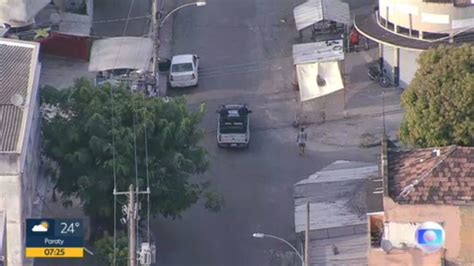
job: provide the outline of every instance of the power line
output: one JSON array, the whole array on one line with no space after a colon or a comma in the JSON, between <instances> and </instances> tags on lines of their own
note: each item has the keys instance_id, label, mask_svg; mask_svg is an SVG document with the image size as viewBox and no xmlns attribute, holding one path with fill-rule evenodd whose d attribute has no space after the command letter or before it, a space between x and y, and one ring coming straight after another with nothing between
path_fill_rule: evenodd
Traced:
<instances>
[{"instance_id":1,"label":"power line","mask_svg":"<svg viewBox=\"0 0 474 266\"><path fill-rule=\"evenodd\" d=\"M115 193L117 190L116 169L115 146L115 121L114 123L115 117L115 112L113 104L113 100L114 96L113 91L114 89L112 85L110 89L111 91L112 116L112 135L113 141L112 145L113 157L113 162L114 184L114 232L113 243L114 247L113 258L113 265L115 266L117 263L117 224L116 220L117 216L116 217L117 194ZM126 31L128 27L128 19L130 17L134 2L134 0L132 0L129 9L126 22L121 36L125 35ZM119 47L118 51L120 51L122 47L123 41L121 41ZM114 62L114 68L116 64L118 56L116 56Z\"/></svg>"},{"instance_id":2,"label":"power line","mask_svg":"<svg viewBox=\"0 0 474 266\"><path fill-rule=\"evenodd\" d=\"M108 19L104 20L92 21L93 25L94 24L111 23L124 21L131 20L148 19L152 16L148 15L144 15L146 16L138 16L126 18ZM81 22L76 22L72 21L69 23L83 23Z\"/></svg>"},{"instance_id":3,"label":"power line","mask_svg":"<svg viewBox=\"0 0 474 266\"><path fill-rule=\"evenodd\" d=\"M147 107L145 99L145 94L143 94L143 98L144 118L144 127L145 147L145 159L146 173L147 187L148 191L150 189L149 174L148 153L147 129L147 122L146 115ZM147 242L150 243L150 194L147 194Z\"/></svg>"}]
</instances>

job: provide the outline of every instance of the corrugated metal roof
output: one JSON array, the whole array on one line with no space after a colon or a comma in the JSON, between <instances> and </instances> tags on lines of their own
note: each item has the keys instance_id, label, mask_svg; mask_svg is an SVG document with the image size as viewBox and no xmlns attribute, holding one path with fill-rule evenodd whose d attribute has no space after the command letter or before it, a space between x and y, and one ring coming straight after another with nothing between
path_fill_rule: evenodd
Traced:
<instances>
[{"instance_id":1,"label":"corrugated metal roof","mask_svg":"<svg viewBox=\"0 0 474 266\"><path fill-rule=\"evenodd\" d=\"M0 42L0 70L1 68L0 77L0 104L10 104L11 97L15 94L19 94L23 97L26 97L28 86L32 55L32 51L31 47L24 47L4 44Z\"/></svg>"},{"instance_id":2,"label":"corrugated metal roof","mask_svg":"<svg viewBox=\"0 0 474 266\"><path fill-rule=\"evenodd\" d=\"M151 39L138 37L115 37L94 41L91 52L89 67L89 71L102 71L114 69L125 69L148 70L153 50L153 43Z\"/></svg>"},{"instance_id":3,"label":"corrugated metal roof","mask_svg":"<svg viewBox=\"0 0 474 266\"><path fill-rule=\"evenodd\" d=\"M358 162L342 161L336 161L336 162L310 176L310 177L295 184L294 193L295 212L294 216L295 222L295 232L301 232L305 230L306 216L306 202L310 203L310 230L323 229L362 224L366 223L366 183L370 175L378 173L378 165Z\"/></svg>"},{"instance_id":4,"label":"corrugated metal roof","mask_svg":"<svg viewBox=\"0 0 474 266\"><path fill-rule=\"evenodd\" d=\"M351 19L349 5L346 3L341 2L337 0L310 0L294 8L294 16L296 27L298 31L303 29L323 20L329 20L345 24L350 24Z\"/></svg>"},{"instance_id":5,"label":"corrugated metal roof","mask_svg":"<svg viewBox=\"0 0 474 266\"><path fill-rule=\"evenodd\" d=\"M310 247L309 256L311 265L368 265L367 261L368 237L366 232L362 234L357 234L348 236L326 239L310 240ZM333 246L337 247L339 253L334 255Z\"/></svg>"},{"instance_id":6,"label":"corrugated metal roof","mask_svg":"<svg viewBox=\"0 0 474 266\"><path fill-rule=\"evenodd\" d=\"M18 137L19 137L22 115L21 109L15 106L11 105L0 105L0 151L14 151L18 142Z\"/></svg>"},{"instance_id":7,"label":"corrugated metal roof","mask_svg":"<svg viewBox=\"0 0 474 266\"><path fill-rule=\"evenodd\" d=\"M17 95L22 97L24 102L28 102L28 94L31 90L30 86L33 82L36 72L33 70L37 63L37 56L39 44L35 43L0 38L0 151L15 151L19 140L23 115L22 109L12 104L12 96Z\"/></svg>"},{"instance_id":8,"label":"corrugated metal roof","mask_svg":"<svg viewBox=\"0 0 474 266\"><path fill-rule=\"evenodd\" d=\"M298 44L293 45L293 60L295 65L299 64L303 64L321 62L326 62L343 60L344 58L343 39L339 40L335 40L329 41Z\"/></svg>"}]
</instances>

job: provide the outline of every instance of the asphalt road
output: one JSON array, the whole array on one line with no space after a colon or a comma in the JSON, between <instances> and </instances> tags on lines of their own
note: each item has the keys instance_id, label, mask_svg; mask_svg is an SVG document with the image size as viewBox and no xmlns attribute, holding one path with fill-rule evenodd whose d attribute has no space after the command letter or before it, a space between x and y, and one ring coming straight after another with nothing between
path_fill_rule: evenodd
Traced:
<instances>
[{"instance_id":1,"label":"asphalt road","mask_svg":"<svg viewBox=\"0 0 474 266\"><path fill-rule=\"evenodd\" d=\"M292 19L293 2L281 0L210 0L206 7L194 7L181 10L174 19L174 38L173 49L175 54L194 53L200 55L200 83L198 88L171 90L170 95L186 95L191 107L196 107L201 103L206 103L207 111L201 126L207 131L202 145L208 148L211 167L207 173L195 179L199 181L208 180L212 182L213 188L223 195L225 202L223 210L217 213L210 213L200 203L186 211L181 219L175 220L160 218L153 221L153 232L158 241L158 265L224 265L228 266L237 265L261 266L266 265L284 265L289 249L283 244L271 239L253 239L250 234L257 232L273 234L294 242L293 201L293 184L338 159L366 161L375 161L373 155L361 154L359 149L353 147L343 151L320 151L312 148L304 158L298 157L295 143L296 131L291 126L296 110L295 93L291 87L292 70L291 47L297 34ZM253 111L251 125L252 130L250 149L241 151L223 150L216 147L215 135L216 119L214 111L219 104L235 102L247 103Z\"/></svg>"},{"instance_id":2,"label":"asphalt road","mask_svg":"<svg viewBox=\"0 0 474 266\"><path fill-rule=\"evenodd\" d=\"M151 0L99 0L94 2L94 6L92 35L103 37L112 37L126 35L124 36L142 36L148 33L149 18L140 18L134 19L137 17L142 17L150 14ZM127 24L127 26L124 20L112 22L105 22L109 20L123 19L127 18L130 10L130 19ZM123 33L126 26L125 34Z\"/></svg>"}]
</instances>

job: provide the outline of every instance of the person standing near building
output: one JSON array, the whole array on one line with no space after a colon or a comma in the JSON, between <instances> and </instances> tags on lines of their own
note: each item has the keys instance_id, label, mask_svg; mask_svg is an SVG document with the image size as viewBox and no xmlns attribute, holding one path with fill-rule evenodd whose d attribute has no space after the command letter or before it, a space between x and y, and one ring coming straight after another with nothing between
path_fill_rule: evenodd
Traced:
<instances>
[{"instance_id":1,"label":"person standing near building","mask_svg":"<svg viewBox=\"0 0 474 266\"><path fill-rule=\"evenodd\" d=\"M358 45L359 47L360 36L359 32L354 28L356 27L352 27L350 34L350 37L351 45L354 46L356 52L359 52Z\"/></svg>"},{"instance_id":2,"label":"person standing near building","mask_svg":"<svg viewBox=\"0 0 474 266\"><path fill-rule=\"evenodd\" d=\"M304 132L304 127L301 127L299 132L298 132L296 141L298 145L299 150L299 154L300 156L304 155L307 138L307 135L305 131Z\"/></svg>"}]
</instances>

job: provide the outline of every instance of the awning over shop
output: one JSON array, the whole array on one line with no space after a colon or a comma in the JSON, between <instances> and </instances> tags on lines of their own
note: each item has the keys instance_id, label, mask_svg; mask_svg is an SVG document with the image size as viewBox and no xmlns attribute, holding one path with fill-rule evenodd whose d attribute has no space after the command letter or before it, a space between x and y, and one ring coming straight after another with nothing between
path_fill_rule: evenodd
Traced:
<instances>
[{"instance_id":1,"label":"awning over shop","mask_svg":"<svg viewBox=\"0 0 474 266\"><path fill-rule=\"evenodd\" d=\"M338 62L326 62L322 63L314 63L297 65L296 68L298 80L300 96L300 100L301 102L313 99L326 95L344 88Z\"/></svg>"},{"instance_id":2,"label":"awning over shop","mask_svg":"<svg viewBox=\"0 0 474 266\"><path fill-rule=\"evenodd\" d=\"M298 80L300 95L300 99L302 102L326 95L344 88L339 66L338 61L344 60L343 41L341 40L334 40L332 41L318 42L293 45L293 60L296 67L296 76Z\"/></svg>"},{"instance_id":3,"label":"awning over shop","mask_svg":"<svg viewBox=\"0 0 474 266\"><path fill-rule=\"evenodd\" d=\"M151 39L139 37L115 37L94 41L92 46L89 67L89 71L102 71L116 69L125 69L148 70L153 51L153 43Z\"/></svg>"},{"instance_id":4,"label":"awning over shop","mask_svg":"<svg viewBox=\"0 0 474 266\"><path fill-rule=\"evenodd\" d=\"M317 42L300 44L293 45L293 60L295 65L302 64L320 62L338 61L344 59L343 40L337 40L321 42Z\"/></svg>"},{"instance_id":5,"label":"awning over shop","mask_svg":"<svg viewBox=\"0 0 474 266\"><path fill-rule=\"evenodd\" d=\"M348 25L351 23L350 10L348 4L337 0L310 0L294 8L294 15L296 27L298 31L306 28L316 23L324 20L328 20Z\"/></svg>"}]
</instances>

